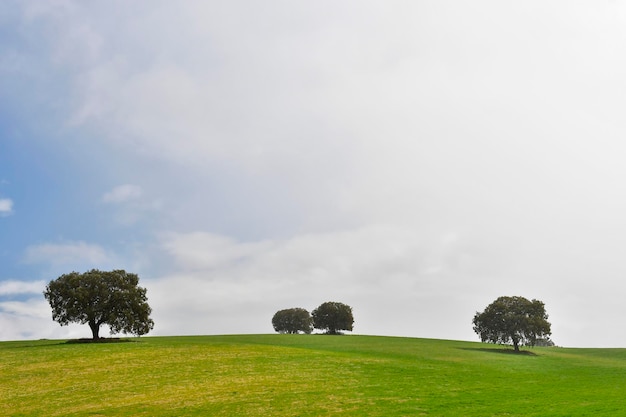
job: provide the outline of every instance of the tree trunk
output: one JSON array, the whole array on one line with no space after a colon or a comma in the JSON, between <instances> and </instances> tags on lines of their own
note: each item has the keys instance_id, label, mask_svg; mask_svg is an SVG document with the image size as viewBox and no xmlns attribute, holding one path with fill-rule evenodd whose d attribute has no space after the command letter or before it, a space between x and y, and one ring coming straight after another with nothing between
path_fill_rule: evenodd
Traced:
<instances>
[{"instance_id":1,"label":"tree trunk","mask_svg":"<svg viewBox=\"0 0 626 417\"><path fill-rule=\"evenodd\" d=\"M94 322L89 322L89 327L90 327L92 332L92 336L93 340L95 340L99 339L99 330L100 326Z\"/></svg>"},{"instance_id":2,"label":"tree trunk","mask_svg":"<svg viewBox=\"0 0 626 417\"><path fill-rule=\"evenodd\" d=\"M515 352L519 352L519 341L515 339L513 339L513 343Z\"/></svg>"}]
</instances>

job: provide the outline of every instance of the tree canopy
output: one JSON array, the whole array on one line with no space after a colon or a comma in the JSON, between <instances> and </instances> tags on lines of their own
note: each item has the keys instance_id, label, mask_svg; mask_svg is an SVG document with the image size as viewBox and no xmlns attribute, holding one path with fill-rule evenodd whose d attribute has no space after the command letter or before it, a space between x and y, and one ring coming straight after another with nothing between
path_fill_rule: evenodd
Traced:
<instances>
[{"instance_id":1,"label":"tree canopy","mask_svg":"<svg viewBox=\"0 0 626 417\"><path fill-rule=\"evenodd\" d=\"M147 302L146 289L138 286L139 279L137 275L123 270L103 271L93 270L83 273L72 272L61 276L47 285L44 294L52 309L52 318L62 326L72 323L88 324L92 332L93 339L99 339L99 329L104 324L109 326L111 333L129 333L137 335L147 334L154 327L154 322L150 317L151 309Z\"/></svg>"},{"instance_id":2,"label":"tree canopy","mask_svg":"<svg viewBox=\"0 0 626 417\"><path fill-rule=\"evenodd\" d=\"M295 334L301 332L309 334L313 331L311 314L305 309L301 308L289 308L291 309L286 309L276 312L272 319L272 324L275 330L280 333L286 333Z\"/></svg>"},{"instance_id":3,"label":"tree canopy","mask_svg":"<svg viewBox=\"0 0 626 417\"><path fill-rule=\"evenodd\" d=\"M512 343L515 351L519 351L519 345L534 346L540 339L551 334L551 327L545 309L544 303L534 299L530 301L523 297L516 296L512 297L503 296L498 298L481 313L477 312L473 319L474 330L483 342L507 344Z\"/></svg>"},{"instance_id":4,"label":"tree canopy","mask_svg":"<svg viewBox=\"0 0 626 417\"><path fill-rule=\"evenodd\" d=\"M329 334L340 334L341 329L342 330L352 331L354 320L351 307L345 304L338 302L325 302L316 309L312 311L313 326L318 329L326 331Z\"/></svg>"}]
</instances>

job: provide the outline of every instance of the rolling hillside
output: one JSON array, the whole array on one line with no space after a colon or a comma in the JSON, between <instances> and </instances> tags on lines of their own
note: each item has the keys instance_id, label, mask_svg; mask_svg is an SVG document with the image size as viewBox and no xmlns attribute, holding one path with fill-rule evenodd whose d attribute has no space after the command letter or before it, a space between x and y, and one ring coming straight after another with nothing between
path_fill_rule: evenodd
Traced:
<instances>
[{"instance_id":1,"label":"rolling hillside","mask_svg":"<svg viewBox=\"0 0 626 417\"><path fill-rule=\"evenodd\" d=\"M497 346L471 342L368 336L286 335L241 335L234 336L147 337L124 343L92 344L72 344L53 340L6 342L0 343L0 415L17 416L326 416L612 416L626 414L623 396L626 391L626 349L590 349L534 348L517 355Z\"/></svg>"}]
</instances>

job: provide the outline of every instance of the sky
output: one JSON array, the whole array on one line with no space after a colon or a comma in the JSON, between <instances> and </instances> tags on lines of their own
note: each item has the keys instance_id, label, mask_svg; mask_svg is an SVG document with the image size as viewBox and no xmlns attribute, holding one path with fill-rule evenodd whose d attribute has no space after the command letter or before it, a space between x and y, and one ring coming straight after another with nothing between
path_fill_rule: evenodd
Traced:
<instances>
[{"instance_id":1,"label":"sky","mask_svg":"<svg viewBox=\"0 0 626 417\"><path fill-rule=\"evenodd\" d=\"M626 3L614 0L501 2L496 0L346 1L112 1L103 2L7 0L0 3L0 340L90 337L88 326L56 324L42 293L47 283L70 271L125 269L138 274L153 311L154 335L272 333L271 318L276 311L299 306L310 311L326 301L344 302L354 308L354 333L477 341L471 318L499 296L519 296L544 301L556 345L578 347L626 347L626 185L626 53Z\"/></svg>"}]
</instances>

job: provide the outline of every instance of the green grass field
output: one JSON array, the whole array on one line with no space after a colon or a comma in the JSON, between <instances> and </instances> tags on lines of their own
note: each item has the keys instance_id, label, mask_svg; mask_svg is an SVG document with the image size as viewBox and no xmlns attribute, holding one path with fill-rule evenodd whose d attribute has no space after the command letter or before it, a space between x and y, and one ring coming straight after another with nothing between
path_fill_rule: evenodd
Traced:
<instances>
[{"instance_id":1,"label":"green grass field","mask_svg":"<svg viewBox=\"0 0 626 417\"><path fill-rule=\"evenodd\" d=\"M505 353L501 347L468 342L364 336L287 335L244 335L240 336L146 337L128 343L102 344L68 344L61 341L0 342L0 415L5 416L397 416L608 416L626 415L626 349L590 349L536 348L520 355Z\"/></svg>"}]
</instances>

